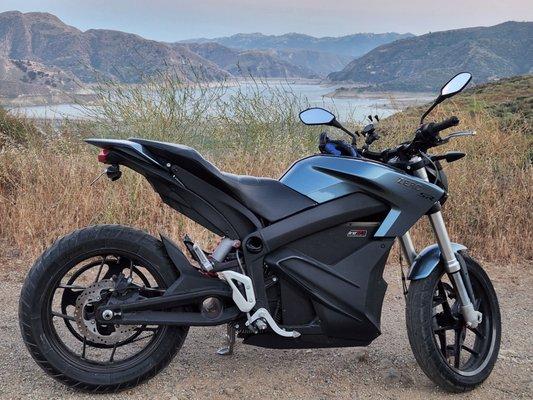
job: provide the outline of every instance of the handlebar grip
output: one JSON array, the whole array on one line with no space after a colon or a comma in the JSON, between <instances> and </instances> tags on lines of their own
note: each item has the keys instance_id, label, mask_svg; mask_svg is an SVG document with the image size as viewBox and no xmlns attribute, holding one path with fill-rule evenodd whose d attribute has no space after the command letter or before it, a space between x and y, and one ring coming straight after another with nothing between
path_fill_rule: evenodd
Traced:
<instances>
[{"instance_id":1,"label":"handlebar grip","mask_svg":"<svg viewBox=\"0 0 533 400\"><path fill-rule=\"evenodd\" d=\"M429 124L426 130L430 134L435 135L439 133L441 131L457 125L460 123L459 118L455 116L453 116L439 123L437 123Z\"/></svg>"}]
</instances>

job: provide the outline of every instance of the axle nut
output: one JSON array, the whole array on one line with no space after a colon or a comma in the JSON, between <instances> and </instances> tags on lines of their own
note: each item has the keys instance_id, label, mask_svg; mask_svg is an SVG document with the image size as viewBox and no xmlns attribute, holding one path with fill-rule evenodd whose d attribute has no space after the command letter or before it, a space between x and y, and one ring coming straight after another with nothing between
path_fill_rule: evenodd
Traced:
<instances>
[{"instance_id":1,"label":"axle nut","mask_svg":"<svg viewBox=\"0 0 533 400\"><path fill-rule=\"evenodd\" d=\"M111 320L113 318L114 314L112 310L107 309L102 312L102 318L107 321Z\"/></svg>"}]
</instances>

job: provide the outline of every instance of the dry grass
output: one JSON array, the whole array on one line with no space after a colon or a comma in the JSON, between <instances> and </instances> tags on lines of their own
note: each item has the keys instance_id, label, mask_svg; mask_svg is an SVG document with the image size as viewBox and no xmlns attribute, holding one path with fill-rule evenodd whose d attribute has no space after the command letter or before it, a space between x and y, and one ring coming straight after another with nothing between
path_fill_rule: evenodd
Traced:
<instances>
[{"instance_id":1,"label":"dry grass","mask_svg":"<svg viewBox=\"0 0 533 400\"><path fill-rule=\"evenodd\" d=\"M89 124L66 124L54 138L40 136L18 143L5 145L0 155L0 243L15 248L26 256L34 257L59 236L79 227L100 223L121 223L143 228L155 234L160 231L177 239L187 232L194 238L208 243L214 236L163 204L142 177L130 171L125 171L121 180L113 184L104 178L92 187L87 186L103 167L96 162L97 150L80 142L81 135L139 136L160 138L192 145L200 150L221 169L236 173L277 177L296 159L315 152L318 130L302 127L297 120L297 111L306 102L288 93L274 93L267 100L259 93L238 93L232 98L225 95L218 99L186 96L178 103L166 94L179 89L167 82L153 87L162 91L151 100L140 93L113 94L101 100L107 108L105 116ZM516 125L513 130L502 132L498 118L481 109L472 112L451 102L445 110L439 110L434 116L437 120L453 113L462 119L461 128L477 130L478 137L456 140L446 148L466 151L469 157L445 167L449 176L451 195L445 207L445 217L453 240L464 243L478 256L488 260L506 262L533 259L533 245L531 223L531 190L533 179L530 156L532 142L527 121ZM405 112L383 122L384 137L378 145L384 147L408 138L416 124L414 112ZM424 222L415 228L415 240L420 245L433 241ZM216 107L217 113L205 116L205 100Z\"/></svg>"},{"instance_id":2,"label":"dry grass","mask_svg":"<svg viewBox=\"0 0 533 400\"><path fill-rule=\"evenodd\" d=\"M529 132L530 126L526 123L516 123L511 131L501 131L500 120L484 110L474 112L464 111L463 105L452 103L433 114L437 121L456 114L461 120L460 128L475 130L478 136L458 139L432 152L440 152L455 150L466 152L468 156L452 164L443 164L449 180L449 198L444 207L444 215L452 240L464 243L479 257L489 260L510 262L533 259L532 199L533 177L531 154L533 138ZM416 120L413 113L401 113L386 121L388 132L409 132L409 128ZM420 245L425 242L431 233L428 224L423 223L418 225L414 231L416 241ZM409 137L404 135L389 135L382 141L392 144ZM522 121L519 115L516 119Z\"/></svg>"}]
</instances>

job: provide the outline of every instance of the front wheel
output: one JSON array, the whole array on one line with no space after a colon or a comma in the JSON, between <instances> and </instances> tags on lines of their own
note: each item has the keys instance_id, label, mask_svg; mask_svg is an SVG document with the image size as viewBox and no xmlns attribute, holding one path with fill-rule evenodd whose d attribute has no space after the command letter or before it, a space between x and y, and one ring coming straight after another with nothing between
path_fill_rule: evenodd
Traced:
<instances>
[{"instance_id":1,"label":"front wheel","mask_svg":"<svg viewBox=\"0 0 533 400\"><path fill-rule=\"evenodd\" d=\"M407 298L406 319L409 341L416 359L426 375L434 382L448 391L459 392L471 390L480 384L489 376L497 359L501 336L501 320L499 306L496 294L490 279L480 265L467 255L462 254L467 266L475 298L474 307L483 314L483 321L474 329L468 328L460 312L460 305L451 281L442 268L436 268L426 279L413 281L410 286Z\"/></svg>"},{"instance_id":2,"label":"front wheel","mask_svg":"<svg viewBox=\"0 0 533 400\"><path fill-rule=\"evenodd\" d=\"M19 319L23 340L34 359L49 375L67 385L80 390L102 392L117 391L134 386L152 377L168 364L184 342L188 329L183 327L148 325L126 325L100 324L95 317L95 311L104 301L118 296L122 299L160 296L178 278L175 267L171 263L161 242L146 233L119 225L104 225L86 228L72 233L57 241L39 258L31 269L23 285L19 307ZM127 279L128 285L124 290L119 290L116 282Z\"/></svg>"}]
</instances>

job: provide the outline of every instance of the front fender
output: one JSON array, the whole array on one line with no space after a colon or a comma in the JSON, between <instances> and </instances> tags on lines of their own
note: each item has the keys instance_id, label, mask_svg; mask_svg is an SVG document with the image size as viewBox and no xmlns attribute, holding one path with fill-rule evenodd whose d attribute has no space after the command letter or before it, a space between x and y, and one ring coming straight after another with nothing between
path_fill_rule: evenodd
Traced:
<instances>
[{"instance_id":1,"label":"front fender","mask_svg":"<svg viewBox=\"0 0 533 400\"><path fill-rule=\"evenodd\" d=\"M427 278L442 260L441 256L441 252L438 244L434 244L425 248L418 254L410 268L407 277L410 280L417 280ZM464 246L456 243L452 243L452 247L455 252L468 249Z\"/></svg>"}]
</instances>

